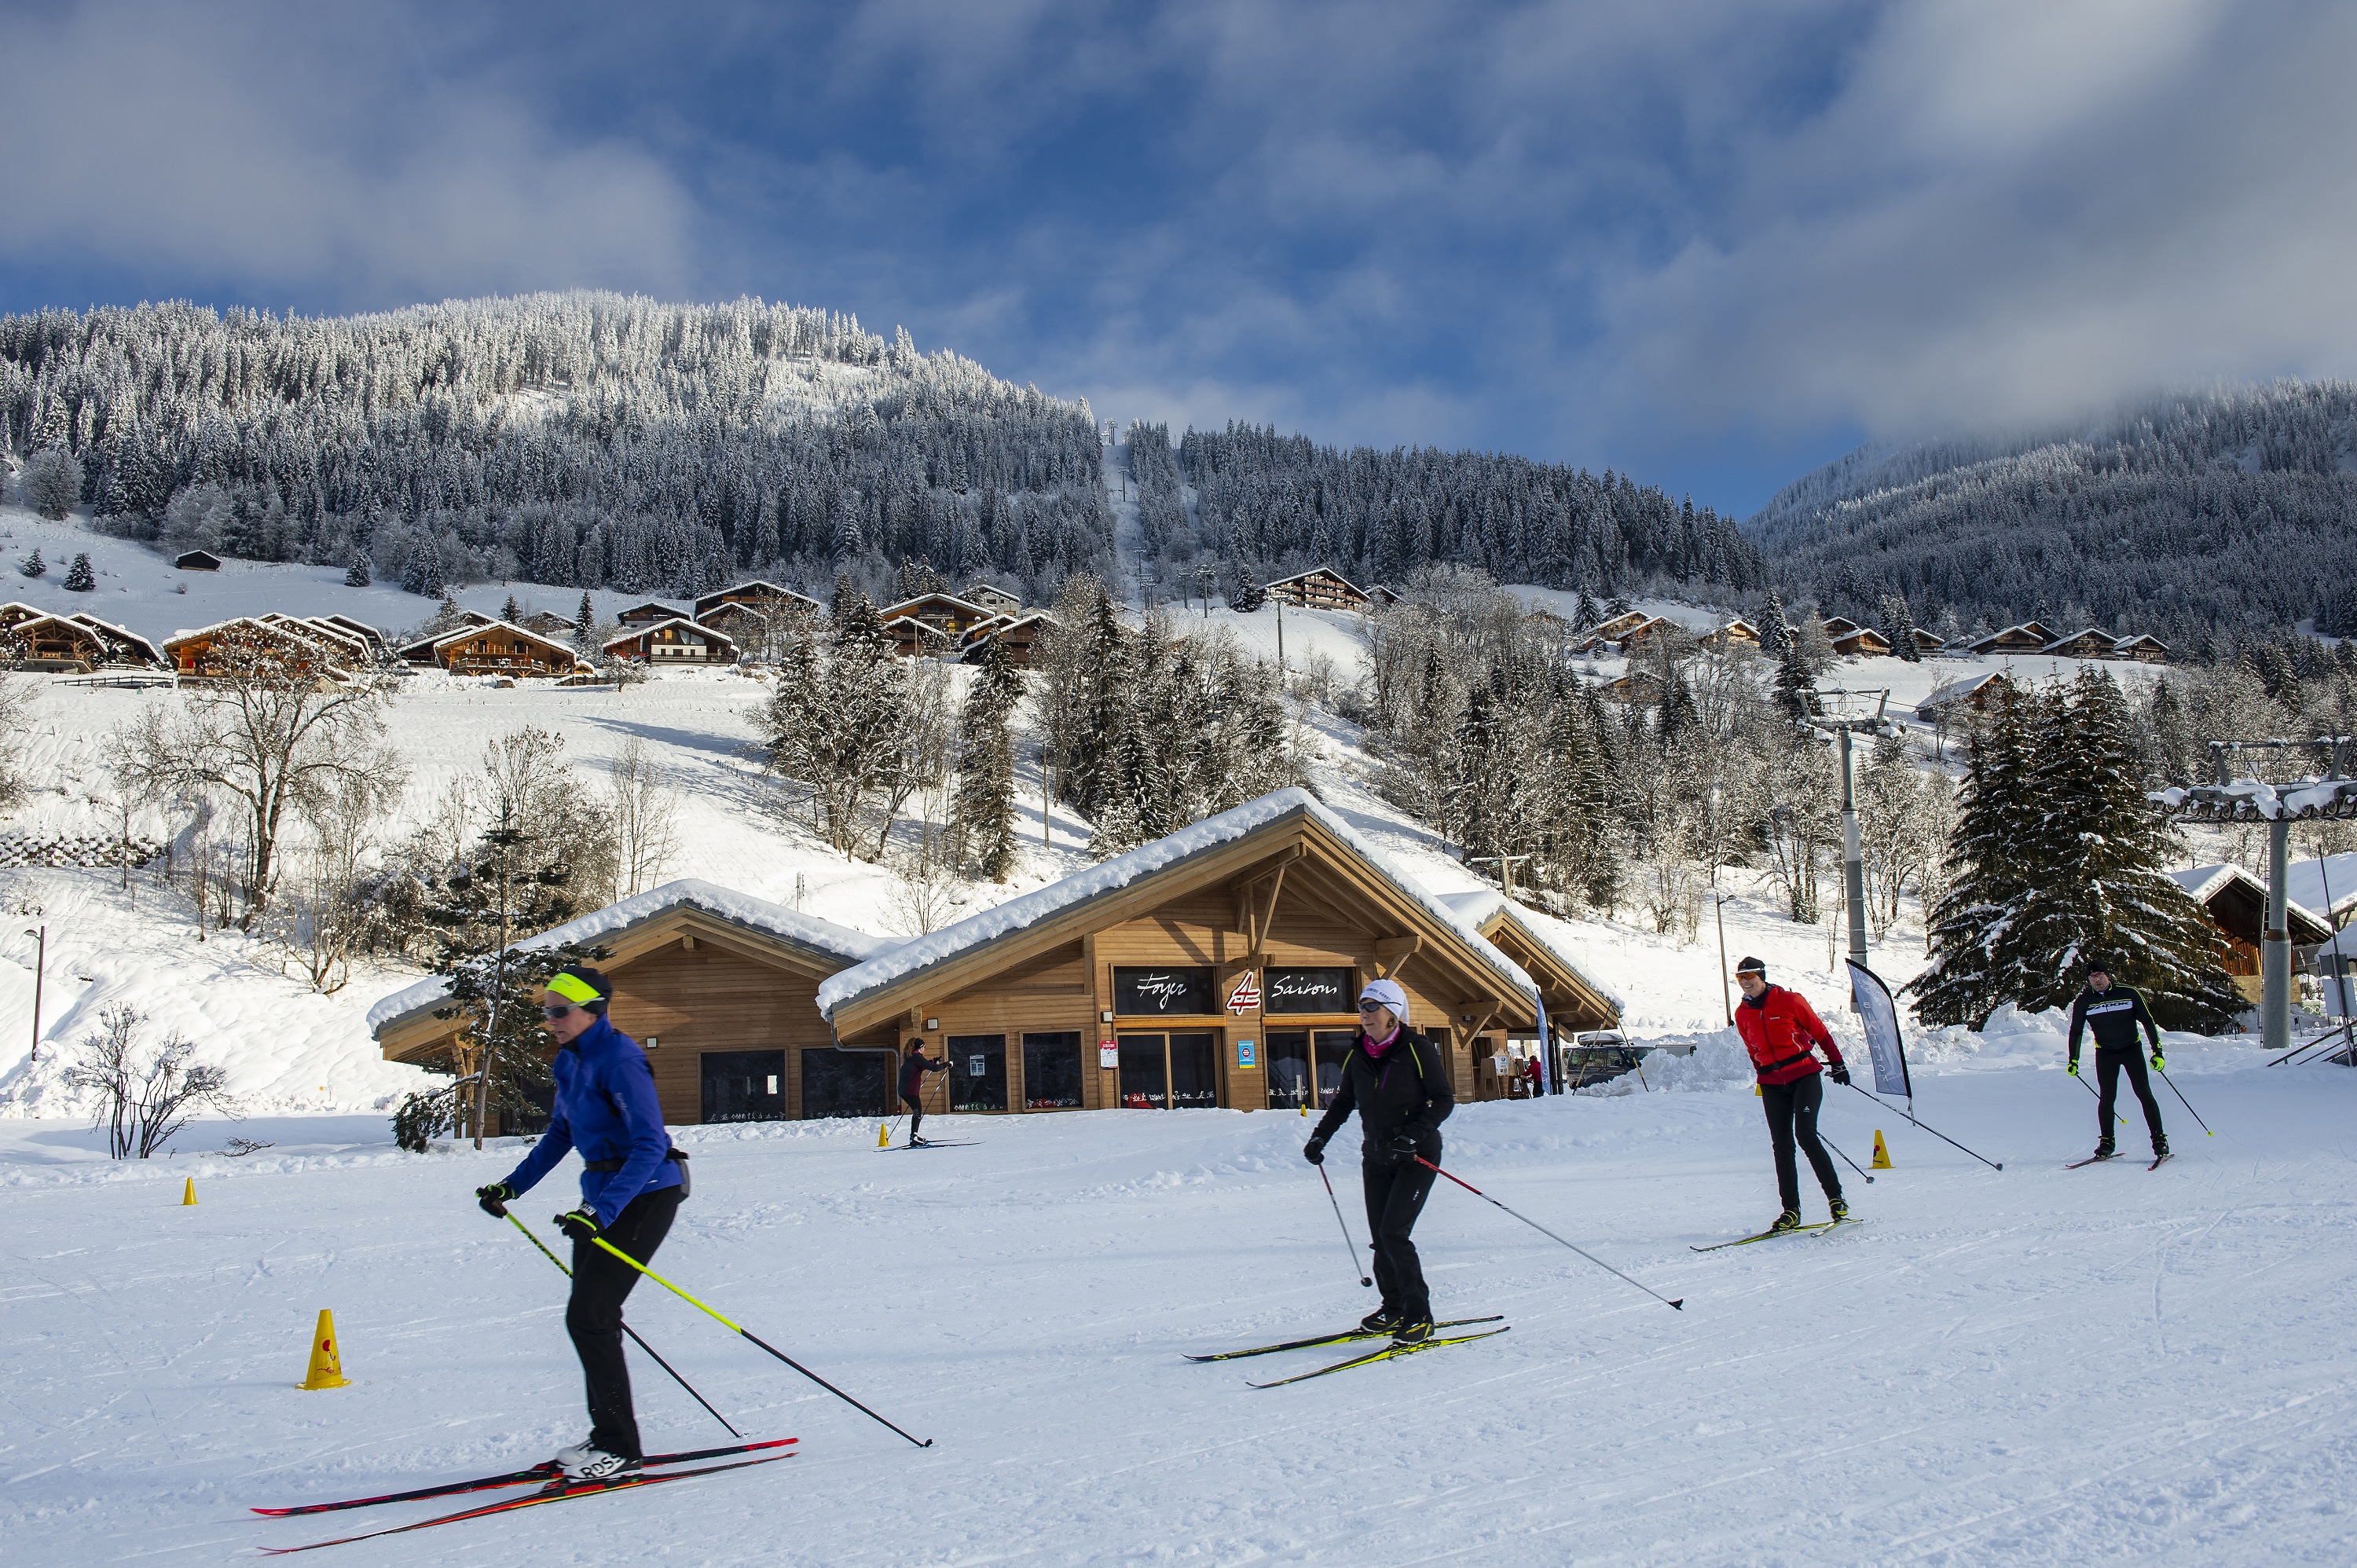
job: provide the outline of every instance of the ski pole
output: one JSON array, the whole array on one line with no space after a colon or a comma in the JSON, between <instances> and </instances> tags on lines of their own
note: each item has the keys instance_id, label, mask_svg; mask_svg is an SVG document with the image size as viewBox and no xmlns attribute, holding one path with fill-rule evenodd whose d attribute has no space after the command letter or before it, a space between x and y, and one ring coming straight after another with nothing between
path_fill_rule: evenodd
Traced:
<instances>
[{"instance_id":1,"label":"ski pole","mask_svg":"<svg viewBox=\"0 0 2357 1568\"><path fill-rule=\"evenodd\" d=\"M744 1434L716 1410L683 1377L648 1345L633 1327L624 1322L623 1330L635 1343L734 1436L742 1441ZM570 1279L573 1272L512 1214L504 1216L554 1264Z\"/></svg>"},{"instance_id":2,"label":"ski pole","mask_svg":"<svg viewBox=\"0 0 2357 1568\"><path fill-rule=\"evenodd\" d=\"M2093 1095L2098 1099L2100 1104L2101 1095L2093 1085L2087 1083L2084 1079L2073 1074L2072 1076L2078 1081ZM2122 1127L2126 1125L2125 1116L2115 1110L2114 1118Z\"/></svg>"},{"instance_id":3,"label":"ski pole","mask_svg":"<svg viewBox=\"0 0 2357 1568\"><path fill-rule=\"evenodd\" d=\"M1828 1138L1820 1133L1819 1139L1822 1143L1846 1163L1869 1185L1873 1184L1876 1178L1860 1166Z\"/></svg>"},{"instance_id":4,"label":"ski pole","mask_svg":"<svg viewBox=\"0 0 2357 1568\"><path fill-rule=\"evenodd\" d=\"M2214 1136L2214 1133L2207 1127L2206 1123L2177 1088L2165 1070L2158 1069L2163 1079L2171 1089L2188 1111L2202 1127L2206 1136Z\"/></svg>"},{"instance_id":5,"label":"ski pole","mask_svg":"<svg viewBox=\"0 0 2357 1568\"><path fill-rule=\"evenodd\" d=\"M920 1448L932 1445L933 1439L920 1440L797 1362L729 1318L612 1245L601 1236L591 1237L596 1245L736 1332L813 1382Z\"/></svg>"},{"instance_id":6,"label":"ski pole","mask_svg":"<svg viewBox=\"0 0 2357 1568\"><path fill-rule=\"evenodd\" d=\"M1420 1155L1415 1155L1417 1162L1512 1217L1545 1235L1648 1294L1676 1309L1683 1310L1683 1298L1672 1299L1665 1297L1524 1216Z\"/></svg>"},{"instance_id":7,"label":"ski pole","mask_svg":"<svg viewBox=\"0 0 2357 1568\"><path fill-rule=\"evenodd\" d=\"M1327 1190L1346 1245L1346 1252L1350 1259L1354 1272L1358 1271L1354 1243L1349 1236L1346 1223L1340 1208L1339 1202L1321 1161L1318 1168ZM1361 1285L1371 1287L1373 1283L1371 1277L1361 1272L1358 1280Z\"/></svg>"},{"instance_id":8,"label":"ski pole","mask_svg":"<svg viewBox=\"0 0 2357 1568\"><path fill-rule=\"evenodd\" d=\"M1933 1135L1999 1171L2004 1169L2002 1163L1991 1161L1917 1120L1910 1111L1902 1111L1901 1114L1914 1126ZM1897 1109L1855 1083L1850 1083L1849 1087L1886 1109Z\"/></svg>"}]
</instances>

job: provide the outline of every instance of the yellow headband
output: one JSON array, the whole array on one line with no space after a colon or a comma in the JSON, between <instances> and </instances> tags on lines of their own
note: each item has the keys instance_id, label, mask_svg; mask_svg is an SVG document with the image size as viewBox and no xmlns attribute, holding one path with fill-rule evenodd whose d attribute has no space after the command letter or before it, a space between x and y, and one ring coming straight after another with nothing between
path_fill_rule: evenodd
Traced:
<instances>
[{"instance_id":1,"label":"yellow headband","mask_svg":"<svg viewBox=\"0 0 2357 1568\"><path fill-rule=\"evenodd\" d=\"M547 983L545 990L576 1004L585 1004L603 999L598 992L587 983L569 972L561 972Z\"/></svg>"}]
</instances>

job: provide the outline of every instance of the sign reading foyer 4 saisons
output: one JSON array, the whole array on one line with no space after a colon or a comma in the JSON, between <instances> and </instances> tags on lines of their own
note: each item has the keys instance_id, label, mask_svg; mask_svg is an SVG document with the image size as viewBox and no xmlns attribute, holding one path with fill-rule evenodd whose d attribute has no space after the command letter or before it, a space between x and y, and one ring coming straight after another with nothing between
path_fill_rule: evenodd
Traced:
<instances>
[{"instance_id":1,"label":"sign reading foyer 4 saisons","mask_svg":"<svg viewBox=\"0 0 2357 1568\"><path fill-rule=\"evenodd\" d=\"M536 944L591 943L606 950L615 1026L637 1038L660 1037L650 1056L667 1122L887 1114L897 1058L912 1039L952 1069L930 1083L928 1110L1008 1112L1210 1106L1251 1110L1302 1104L1354 1034L1357 989L1378 975L1396 979L1409 993L1416 1028L1445 1053L1465 1098L1473 1098L1475 1062L1536 1031L1542 1004L1555 1031L1615 1026L1618 1001L1522 928L1462 915L1398 870L1305 791L1275 792L920 939L894 944L703 882L671 883L531 940ZM448 1002L437 980L381 1001L370 1021L389 1058L464 1069L465 1020L434 1016Z\"/></svg>"}]
</instances>

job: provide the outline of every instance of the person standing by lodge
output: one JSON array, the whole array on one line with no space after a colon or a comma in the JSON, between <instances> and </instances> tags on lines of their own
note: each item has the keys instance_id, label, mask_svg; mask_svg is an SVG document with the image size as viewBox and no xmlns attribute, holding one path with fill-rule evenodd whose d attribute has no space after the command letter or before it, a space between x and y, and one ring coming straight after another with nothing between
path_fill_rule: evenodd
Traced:
<instances>
[{"instance_id":1,"label":"person standing by lodge","mask_svg":"<svg viewBox=\"0 0 2357 1568\"><path fill-rule=\"evenodd\" d=\"M1735 972L1745 1000L1736 1010L1738 1031L1753 1063L1770 1133L1781 1209L1766 1234L1792 1230L1802 1224L1795 1146L1806 1155L1827 1199L1833 1222L1848 1217L1836 1168L1815 1132L1823 1100L1822 1069L1811 1047L1823 1048L1835 1084L1848 1084L1849 1073L1830 1032L1803 996L1768 982L1763 961L1746 955Z\"/></svg>"},{"instance_id":2,"label":"person standing by lodge","mask_svg":"<svg viewBox=\"0 0 2357 1568\"><path fill-rule=\"evenodd\" d=\"M565 1320L583 1368L592 1431L582 1443L559 1451L555 1460L567 1478L605 1480L638 1470L643 1456L622 1344L623 1303L640 1278L639 1273L596 1244L599 1238L642 1264L653 1258L688 1191L683 1154L671 1144L647 1058L639 1044L615 1028L606 1015L612 988L599 970L577 966L559 972L546 983L542 1003L548 1032L560 1043L553 1065L554 1093L550 1127L506 1179L477 1189L478 1203L488 1214L505 1219L507 1203L533 1188L572 1149L582 1154L581 1204L556 1220L574 1243L571 1294Z\"/></svg>"},{"instance_id":3,"label":"person standing by lodge","mask_svg":"<svg viewBox=\"0 0 2357 1568\"><path fill-rule=\"evenodd\" d=\"M907 1045L907 1053L900 1073L899 1088L900 1095L910 1112L909 1146L920 1146L926 1142L918 1135L923 1112L924 1078L928 1072L945 1072L951 1065L946 1058L935 1059L923 1057L921 1038L910 1038Z\"/></svg>"},{"instance_id":4,"label":"person standing by lodge","mask_svg":"<svg viewBox=\"0 0 2357 1568\"><path fill-rule=\"evenodd\" d=\"M1403 1344L1422 1343L1433 1331L1430 1296L1410 1234L1434 1184L1443 1148L1438 1125L1453 1111L1453 1093L1443 1054L1417 1040L1408 1027L1409 1005L1404 989L1394 981L1378 978L1364 988L1359 1003L1360 1036L1341 1064L1339 1089L1303 1151L1309 1163L1322 1165L1326 1144L1354 1109L1360 1116L1362 1142L1362 1183L1373 1251L1373 1272L1383 1294L1382 1306L1361 1326Z\"/></svg>"},{"instance_id":5,"label":"person standing by lodge","mask_svg":"<svg viewBox=\"0 0 2357 1568\"><path fill-rule=\"evenodd\" d=\"M2158 1071L2165 1066L2157 1024L2139 992L2129 986L2114 984L2106 959L2092 958L2088 961L2085 986L2073 1002L2068 1042L2068 1073L2078 1077L2082 1034L2092 1029L2095 1040L2098 1089L2099 1140L2093 1159L2109 1159L2116 1155L2113 1132L2118 1077L2125 1069L2145 1115L2156 1163L2169 1154L2158 1106L2151 1090L2138 1040L2139 1026L2147 1035L2151 1048L2151 1067Z\"/></svg>"}]
</instances>

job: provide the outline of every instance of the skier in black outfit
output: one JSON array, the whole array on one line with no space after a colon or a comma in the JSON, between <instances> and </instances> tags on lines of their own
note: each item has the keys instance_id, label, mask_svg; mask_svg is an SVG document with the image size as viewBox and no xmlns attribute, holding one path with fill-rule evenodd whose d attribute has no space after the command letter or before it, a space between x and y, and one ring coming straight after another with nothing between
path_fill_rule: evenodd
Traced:
<instances>
[{"instance_id":1,"label":"skier in black outfit","mask_svg":"<svg viewBox=\"0 0 2357 1568\"><path fill-rule=\"evenodd\" d=\"M2082 1031L2092 1030L2095 1040L2099 1096L2099 1141L2094 1158L2114 1157L2114 1110L2119 1074L2126 1069L2147 1121L2156 1162L2169 1154L2158 1106L2150 1088L2136 1034L2140 1025L2150 1039L2152 1069L2160 1071L2165 1066L2157 1024L2140 993L2130 986L2114 985L2106 961L2099 958L2088 961L2086 986L2073 1002L2069 1036L2069 1074L2078 1077Z\"/></svg>"},{"instance_id":2,"label":"skier in black outfit","mask_svg":"<svg viewBox=\"0 0 2357 1568\"><path fill-rule=\"evenodd\" d=\"M1433 1328L1430 1296L1410 1234L1432 1187L1443 1147L1437 1125L1453 1111L1453 1094L1443 1056L1407 1029L1408 1002L1397 983L1381 978L1365 986L1359 1005L1361 1036L1341 1064L1340 1087L1303 1151L1310 1164L1323 1164L1325 1144L1355 1108L1362 1131L1362 1182L1374 1252L1373 1273L1383 1294L1383 1305L1361 1322L1370 1332L1389 1333L1398 1344L1417 1344L1430 1337Z\"/></svg>"},{"instance_id":3,"label":"skier in black outfit","mask_svg":"<svg viewBox=\"0 0 2357 1568\"><path fill-rule=\"evenodd\" d=\"M944 1058L936 1060L923 1057L921 1039L912 1038L907 1044L907 1055L900 1071L899 1092L910 1112L909 1145L914 1146L924 1144L918 1133L923 1112L922 1099L924 1076L928 1073L946 1071L951 1064Z\"/></svg>"}]
</instances>

